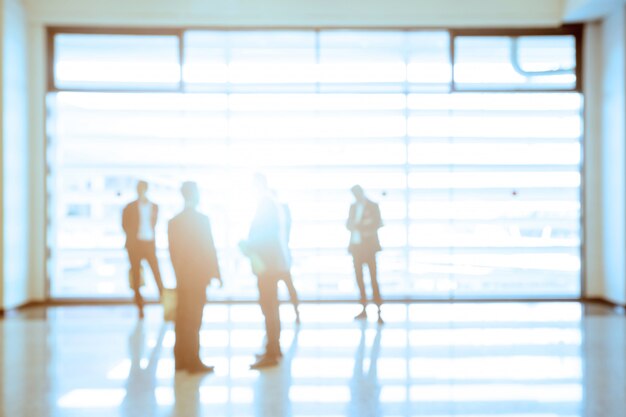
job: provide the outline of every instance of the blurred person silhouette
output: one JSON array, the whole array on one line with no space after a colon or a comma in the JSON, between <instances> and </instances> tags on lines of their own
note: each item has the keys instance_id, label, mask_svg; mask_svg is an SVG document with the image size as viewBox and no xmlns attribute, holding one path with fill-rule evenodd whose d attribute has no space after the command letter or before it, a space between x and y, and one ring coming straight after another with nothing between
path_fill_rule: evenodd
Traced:
<instances>
[{"instance_id":1,"label":"blurred person silhouette","mask_svg":"<svg viewBox=\"0 0 626 417\"><path fill-rule=\"evenodd\" d=\"M185 204L184 210L168 222L168 229L169 251L176 278L176 291L177 297L175 327L176 340L174 348L175 366L176 371L187 371L191 373L212 372L213 368L202 363L199 353L200 348L199 339L203 311L206 301L206 288L214 278L222 285L219 267L209 219L197 211L199 200L199 192L196 182L183 182L181 191Z\"/></svg>"},{"instance_id":2,"label":"blurred person silhouette","mask_svg":"<svg viewBox=\"0 0 626 417\"><path fill-rule=\"evenodd\" d=\"M279 221L280 227L281 243L286 263L286 270L284 274L279 276L279 280L282 280L285 284L287 288L290 300L294 309L296 319L296 323L300 324L299 300L297 292L293 282L291 271L292 258L289 245L291 230L291 212L288 204L278 200L277 193L273 190L273 195L276 199L278 205L280 218Z\"/></svg>"},{"instance_id":3,"label":"blurred person silhouette","mask_svg":"<svg viewBox=\"0 0 626 417\"><path fill-rule=\"evenodd\" d=\"M142 285L141 262L145 258L151 268L160 296L164 290L156 254L155 235L155 228L158 216L158 206L147 198L148 185L146 181L140 180L137 184L137 199L125 206L122 213L122 226L126 236L125 246L127 251L130 263L130 284L134 294L134 299L140 318L144 318L144 301L140 289Z\"/></svg>"},{"instance_id":4,"label":"blurred person silhouette","mask_svg":"<svg viewBox=\"0 0 626 417\"><path fill-rule=\"evenodd\" d=\"M257 357L257 361L250 366L253 370L277 365L282 355L279 341L281 328L277 285L280 278L288 274L288 264L284 251L283 238L281 234L281 208L268 186L266 178L260 174L255 174L254 183L257 194L257 208L249 232L247 240L240 242L240 247L243 253L250 258L253 272L257 277L259 293L259 303L265 320L266 340L265 351Z\"/></svg>"},{"instance_id":5,"label":"blurred person silhouette","mask_svg":"<svg viewBox=\"0 0 626 417\"><path fill-rule=\"evenodd\" d=\"M382 324L381 309L382 301L377 276L376 253L381 250L378 235L378 229L383 226L379 206L367 198L364 191L360 185L355 185L350 189L356 201L351 205L346 226L351 233L349 247L349 251L352 255L357 283L360 293L360 301L362 305L362 310L354 319L367 319L367 295L364 280L363 265L368 265L373 297L378 309L378 322Z\"/></svg>"}]
</instances>

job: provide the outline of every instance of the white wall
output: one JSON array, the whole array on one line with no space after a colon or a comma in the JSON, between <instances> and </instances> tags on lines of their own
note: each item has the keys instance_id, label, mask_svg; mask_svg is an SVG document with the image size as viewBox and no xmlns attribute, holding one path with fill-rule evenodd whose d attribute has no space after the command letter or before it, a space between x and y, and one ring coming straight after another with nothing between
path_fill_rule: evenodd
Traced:
<instances>
[{"instance_id":1,"label":"white wall","mask_svg":"<svg viewBox=\"0 0 626 417\"><path fill-rule=\"evenodd\" d=\"M626 102L626 6L620 5L602 22L602 66L602 129L602 210L603 224L604 298L622 304L626 304Z\"/></svg>"},{"instance_id":2,"label":"white wall","mask_svg":"<svg viewBox=\"0 0 626 417\"><path fill-rule=\"evenodd\" d=\"M602 44L602 25L599 21L591 24L586 25L584 33L584 82L583 86L585 98L584 149L585 166L584 179L584 195L583 214L585 218L584 272L586 296L593 298L602 298L604 294L603 232L602 213L602 109L602 73L603 69L602 60L603 55Z\"/></svg>"},{"instance_id":3,"label":"white wall","mask_svg":"<svg viewBox=\"0 0 626 417\"><path fill-rule=\"evenodd\" d=\"M30 232L29 209L29 199L30 189L28 164L29 150L28 114L27 97L28 97L26 24L26 18L23 6L20 0L4 0L2 6L2 26L1 39L2 61L2 82L0 100L1 104L0 117L2 119L1 142L2 153L1 168L2 233L0 238L2 242L2 277L0 281L2 288L1 308L9 308L25 303L29 298L28 290L29 284L29 240Z\"/></svg>"},{"instance_id":4,"label":"white wall","mask_svg":"<svg viewBox=\"0 0 626 417\"><path fill-rule=\"evenodd\" d=\"M626 0L565 0L563 6L563 21L568 23L577 22L588 22L597 20L606 17L615 10L616 10L622 5L626 5Z\"/></svg>"},{"instance_id":5,"label":"white wall","mask_svg":"<svg viewBox=\"0 0 626 417\"><path fill-rule=\"evenodd\" d=\"M46 35L45 30L41 24L30 23L28 27L28 44L30 49L28 53L29 70L27 74L29 81L30 152L29 156L30 164L30 226L30 272L29 295L31 300L38 301L45 299L47 282L46 275L46 244L45 240L46 218L45 198L46 194L46 162L44 145L46 136L45 129L45 120L46 108L45 103L46 81L45 68L46 64L45 49Z\"/></svg>"},{"instance_id":6,"label":"white wall","mask_svg":"<svg viewBox=\"0 0 626 417\"><path fill-rule=\"evenodd\" d=\"M586 192L585 210L586 216L586 284L588 296L602 298L620 304L626 304L626 28L626 6L620 1L604 19L587 25L585 37L585 82L586 114L585 120Z\"/></svg>"},{"instance_id":7,"label":"white wall","mask_svg":"<svg viewBox=\"0 0 626 417\"><path fill-rule=\"evenodd\" d=\"M4 81L4 34L3 27L4 29L5 9L4 0L0 0L0 312L4 307L4 250L5 244L3 236L4 234L4 217L3 196L2 194L4 177L3 168L3 157L4 153L2 144L3 140L4 124L4 105L3 101Z\"/></svg>"}]
</instances>

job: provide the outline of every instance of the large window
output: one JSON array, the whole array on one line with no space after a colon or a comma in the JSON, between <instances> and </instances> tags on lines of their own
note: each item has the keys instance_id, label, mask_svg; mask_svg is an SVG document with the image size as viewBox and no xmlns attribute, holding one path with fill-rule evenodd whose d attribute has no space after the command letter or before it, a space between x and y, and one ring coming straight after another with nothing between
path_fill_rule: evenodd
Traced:
<instances>
[{"instance_id":1,"label":"large window","mask_svg":"<svg viewBox=\"0 0 626 417\"><path fill-rule=\"evenodd\" d=\"M120 219L122 207L133 199L136 179L150 181L149 195L161 207L156 241L166 286L175 285L167 250L167 220L180 211L179 183L190 178L201 184L202 209L211 219L226 288L213 294L213 298L254 299L257 289L247 261L238 251L254 210L252 173L263 172L292 213L293 276L302 299L356 299L358 292L346 248L349 236L345 224L351 199L349 188L358 182L381 207L385 225L380 232L383 250L379 255L380 281L385 298L570 298L580 296L581 132L582 95L578 92L577 35L566 31L509 36L442 31L340 30L264 31L197 30L156 33L85 33L51 30L53 45L48 103L49 219L51 297L129 297L128 268ZM157 293L147 269L146 292Z\"/></svg>"}]
</instances>

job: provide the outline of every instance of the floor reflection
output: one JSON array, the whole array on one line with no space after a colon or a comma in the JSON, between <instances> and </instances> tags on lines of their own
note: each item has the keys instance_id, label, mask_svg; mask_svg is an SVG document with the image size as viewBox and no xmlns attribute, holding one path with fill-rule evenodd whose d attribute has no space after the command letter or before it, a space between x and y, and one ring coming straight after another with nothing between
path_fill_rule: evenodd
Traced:
<instances>
[{"instance_id":1,"label":"floor reflection","mask_svg":"<svg viewBox=\"0 0 626 417\"><path fill-rule=\"evenodd\" d=\"M0 321L2 340L2 411L4 415L48 417L120 416L161 417L249 417L334 416L359 417L478 416L501 417L623 417L626 404L623 394L626 378L626 317L618 313L584 315L578 303L513 303L391 305L385 307L386 325L378 326L375 321L356 322L351 319L359 308L355 305L301 305L303 324L286 321L281 338L284 356L278 367L257 372L249 369L255 353L260 352L263 336L262 323L248 314L261 314L250 306L207 306L201 338L201 355L205 363L217 366L214 375L175 374L172 353L174 336L171 324L163 324L159 306L148 307L146 319L137 323L132 307L71 307L51 308L42 320L12 318Z\"/></svg>"},{"instance_id":2,"label":"floor reflection","mask_svg":"<svg viewBox=\"0 0 626 417\"><path fill-rule=\"evenodd\" d=\"M182 374L174 377L174 404L171 415L173 417L180 417L184 416L193 417L199 417L203 415L202 408L200 390L204 375L188 375Z\"/></svg>"},{"instance_id":3,"label":"floor reflection","mask_svg":"<svg viewBox=\"0 0 626 417\"><path fill-rule=\"evenodd\" d=\"M381 341L382 331L383 326L379 325L376 326L376 333L368 354L366 342L367 330L367 323L360 322L360 326L361 336L359 344L354 356L354 368L352 378L349 385L351 394L347 415L357 417L376 417L380 416L380 386L377 372Z\"/></svg>"},{"instance_id":4,"label":"floor reflection","mask_svg":"<svg viewBox=\"0 0 626 417\"><path fill-rule=\"evenodd\" d=\"M293 335L287 350L283 344L283 358L278 368L261 371L256 382L254 390L254 415L258 417L287 417L292 415L291 404L289 397L289 393L292 383L292 378L291 367L293 358L297 355L300 326L296 325L293 331Z\"/></svg>"},{"instance_id":5,"label":"floor reflection","mask_svg":"<svg viewBox=\"0 0 626 417\"><path fill-rule=\"evenodd\" d=\"M157 386L156 382L158 365L161 358L161 353L163 342L166 332L166 324L161 324L158 334L156 344L151 348L147 346L144 328L145 324L143 320L137 322L128 339L128 346L130 362L130 368L126 382L126 394L120 408L121 416L126 417L135 417L137 410L144 410L145 415L152 416L157 414L158 402L157 404L156 390ZM147 348L151 349L148 353L147 358L143 358Z\"/></svg>"}]
</instances>

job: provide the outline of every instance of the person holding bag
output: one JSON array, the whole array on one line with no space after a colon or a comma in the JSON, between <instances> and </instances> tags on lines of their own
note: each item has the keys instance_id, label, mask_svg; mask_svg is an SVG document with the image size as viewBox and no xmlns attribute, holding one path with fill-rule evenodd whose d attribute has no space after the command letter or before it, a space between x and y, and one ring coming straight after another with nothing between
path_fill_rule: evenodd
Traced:
<instances>
[{"instance_id":1,"label":"person holding bag","mask_svg":"<svg viewBox=\"0 0 626 417\"><path fill-rule=\"evenodd\" d=\"M254 179L258 200L257 209L249 231L247 240L241 242L239 246L243 253L250 258L253 272L257 277L259 293L259 303L265 320L266 340L265 351L258 356L258 360L251 365L251 369L260 369L277 365L282 355L279 342L281 329L277 284L280 279L290 272L284 249L281 232L281 208L268 187L267 181L263 175L257 174Z\"/></svg>"},{"instance_id":2,"label":"person holding bag","mask_svg":"<svg viewBox=\"0 0 626 417\"><path fill-rule=\"evenodd\" d=\"M155 236L155 228L158 216L158 206L147 198L148 183L144 181L137 181L137 199L125 206L122 212L122 225L126 238L125 247L127 251L130 263L129 284L134 293L134 299L137 306L140 320L144 317L144 301L140 289L144 284L143 269L140 263L143 259L147 260L152 271L160 296L164 289L161 277L156 253Z\"/></svg>"}]
</instances>

